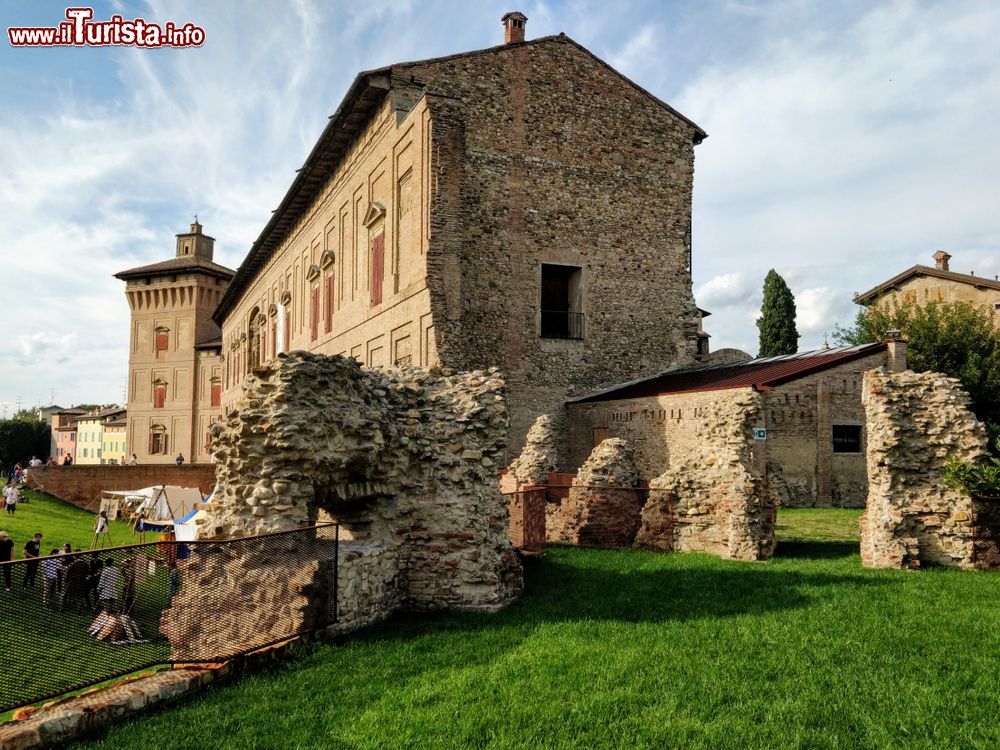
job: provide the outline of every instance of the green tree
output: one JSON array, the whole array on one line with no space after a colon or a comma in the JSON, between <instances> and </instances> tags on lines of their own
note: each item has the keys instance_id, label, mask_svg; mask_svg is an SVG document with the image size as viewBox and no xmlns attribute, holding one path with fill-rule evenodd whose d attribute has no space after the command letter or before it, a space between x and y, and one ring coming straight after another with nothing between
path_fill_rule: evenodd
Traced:
<instances>
[{"instance_id":1,"label":"green tree","mask_svg":"<svg viewBox=\"0 0 1000 750\"><path fill-rule=\"evenodd\" d=\"M782 277L772 269L765 276L761 314L756 323L760 331L758 356L764 357L797 353L799 336L795 324L796 312L794 296Z\"/></svg>"},{"instance_id":2,"label":"green tree","mask_svg":"<svg viewBox=\"0 0 1000 750\"><path fill-rule=\"evenodd\" d=\"M971 398L973 411L995 438L1000 432L1000 330L995 323L992 309L987 305L977 305L967 302L932 302L920 306L914 302L865 307L859 312L853 326L849 328L837 328L833 337L841 344L858 345L882 340L887 330L898 329L907 341L908 368L919 372L936 371L959 379Z\"/></svg>"},{"instance_id":3,"label":"green tree","mask_svg":"<svg viewBox=\"0 0 1000 750\"><path fill-rule=\"evenodd\" d=\"M19 462L26 465L33 455L45 460L48 456L50 449L50 438L51 428L46 422L12 419L0 420L0 472L6 474L12 469L15 463Z\"/></svg>"}]
</instances>

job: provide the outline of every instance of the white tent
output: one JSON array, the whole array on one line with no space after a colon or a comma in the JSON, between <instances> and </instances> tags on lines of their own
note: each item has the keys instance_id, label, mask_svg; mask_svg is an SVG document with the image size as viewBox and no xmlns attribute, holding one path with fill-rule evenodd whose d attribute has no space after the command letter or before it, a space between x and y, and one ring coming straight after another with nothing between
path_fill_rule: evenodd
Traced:
<instances>
[{"instance_id":1,"label":"white tent","mask_svg":"<svg viewBox=\"0 0 1000 750\"><path fill-rule=\"evenodd\" d=\"M172 524L174 520L188 515L203 499L199 489L162 485L131 491L106 491L102 494L109 501L109 505L116 500L123 501L142 519L153 524L164 525ZM105 504L102 499L102 510Z\"/></svg>"}]
</instances>

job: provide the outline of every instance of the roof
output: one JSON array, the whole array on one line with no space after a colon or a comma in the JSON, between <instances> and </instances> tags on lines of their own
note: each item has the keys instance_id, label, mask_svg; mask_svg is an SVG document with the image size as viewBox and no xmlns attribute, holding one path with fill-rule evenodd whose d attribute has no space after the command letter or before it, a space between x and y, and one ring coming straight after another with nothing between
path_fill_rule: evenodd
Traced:
<instances>
[{"instance_id":1,"label":"roof","mask_svg":"<svg viewBox=\"0 0 1000 750\"><path fill-rule=\"evenodd\" d=\"M392 74L411 66L426 65L479 55L499 53L518 48L553 42L571 44L692 128L694 143L699 143L708 135L700 126L619 72L581 45L562 33L531 40L422 60L399 63L359 73L297 173L285 195L247 254L213 314L213 319L221 326L226 314L234 307L242 294L308 208L319 195L329 177L346 157L354 139L392 87Z\"/></svg>"},{"instance_id":2,"label":"roof","mask_svg":"<svg viewBox=\"0 0 1000 750\"><path fill-rule=\"evenodd\" d=\"M816 350L802 353L734 362L708 364L670 370L645 378L612 387L592 394L570 399L567 403L581 403L636 398L675 393L682 393L752 387L757 390L767 390L796 379L884 351L887 345L883 342L858 346Z\"/></svg>"},{"instance_id":3,"label":"roof","mask_svg":"<svg viewBox=\"0 0 1000 750\"><path fill-rule=\"evenodd\" d=\"M905 280L915 276L928 276L970 285L980 288L1000 290L1000 280L994 280L969 274L964 274L930 267L918 264L861 294L855 295L854 301L859 304L867 304L887 292L892 290Z\"/></svg>"},{"instance_id":4,"label":"roof","mask_svg":"<svg viewBox=\"0 0 1000 750\"><path fill-rule=\"evenodd\" d=\"M72 415L70 414L85 414L88 412L86 410L81 408L75 407L68 408L62 409L56 414Z\"/></svg>"},{"instance_id":5,"label":"roof","mask_svg":"<svg viewBox=\"0 0 1000 750\"><path fill-rule=\"evenodd\" d=\"M105 423L105 427L122 427L127 426L127 417L123 415L123 416L114 418L109 420Z\"/></svg>"},{"instance_id":6,"label":"roof","mask_svg":"<svg viewBox=\"0 0 1000 750\"><path fill-rule=\"evenodd\" d=\"M229 280L236 272L226 267L203 258L195 256L186 256L178 257L152 264L125 270L114 274L116 278L126 280L138 277L145 277L177 274L187 272L199 272Z\"/></svg>"},{"instance_id":7,"label":"roof","mask_svg":"<svg viewBox=\"0 0 1000 750\"><path fill-rule=\"evenodd\" d=\"M114 415L125 414L127 409L119 407L113 407L111 408L101 410L95 413L86 413L76 418L76 422L88 420L105 420Z\"/></svg>"},{"instance_id":8,"label":"roof","mask_svg":"<svg viewBox=\"0 0 1000 750\"><path fill-rule=\"evenodd\" d=\"M221 333L209 339L198 342L194 345L195 350L200 350L216 348L221 348L222 344L222 340Z\"/></svg>"}]
</instances>

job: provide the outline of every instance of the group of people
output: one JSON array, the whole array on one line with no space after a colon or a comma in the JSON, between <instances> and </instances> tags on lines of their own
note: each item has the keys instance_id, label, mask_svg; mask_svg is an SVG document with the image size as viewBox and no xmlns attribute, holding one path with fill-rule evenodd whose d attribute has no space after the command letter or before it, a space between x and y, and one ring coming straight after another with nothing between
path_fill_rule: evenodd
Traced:
<instances>
[{"instance_id":1,"label":"group of people","mask_svg":"<svg viewBox=\"0 0 1000 750\"><path fill-rule=\"evenodd\" d=\"M42 603L44 607L54 606L61 611L69 605L79 610L92 609L116 610L120 592L126 608L130 609L135 596L134 585L130 589L127 578L123 588L121 573L110 557L101 560L99 552L82 553L79 547L74 551L68 542L62 549L54 548L43 559L41 553L42 533L35 533L22 549L27 562L23 565L22 590L35 589L39 568L42 573ZM0 563L16 560L15 544L6 531L0 531ZM3 572L3 582L6 592L12 591L12 565L0 565Z\"/></svg>"}]
</instances>

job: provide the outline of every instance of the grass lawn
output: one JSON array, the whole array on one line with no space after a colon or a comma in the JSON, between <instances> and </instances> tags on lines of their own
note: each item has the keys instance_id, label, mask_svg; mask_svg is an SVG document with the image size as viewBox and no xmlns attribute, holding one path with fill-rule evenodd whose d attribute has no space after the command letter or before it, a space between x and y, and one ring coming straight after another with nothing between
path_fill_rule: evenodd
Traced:
<instances>
[{"instance_id":1,"label":"grass lawn","mask_svg":"<svg viewBox=\"0 0 1000 750\"><path fill-rule=\"evenodd\" d=\"M95 515L45 494L29 490L23 493L30 502L18 503L15 515L11 516L0 510L0 530L6 530L15 543L15 552L18 559L23 559L23 546L35 532L43 533L42 546L43 554L48 554L52 548L61 548L67 541L73 548L88 549L93 539ZM129 523L117 521L110 526L112 539L115 545L139 543L138 535L133 535Z\"/></svg>"},{"instance_id":2,"label":"grass lawn","mask_svg":"<svg viewBox=\"0 0 1000 750\"><path fill-rule=\"evenodd\" d=\"M128 671L148 662L162 660L170 650L165 641L119 647L90 638L86 631L96 615L92 612L57 611L42 606L42 570L38 571L34 588L22 589L23 563L12 572L12 591L7 593L0 586L0 641L3 645L0 678L0 705L19 701L24 696L42 694L64 689L69 684L85 683L121 671ZM29 503L19 503L14 517L2 512L0 527L14 539L17 559L24 559L23 546L35 531L43 532L42 555L48 555L53 548L69 542L73 548L88 549L93 539L94 515L45 494L28 491ZM140 624L141 633L151 637L157 633L160 611L167 602L165 571L159 570L140 590L133 616ZM112 540L118 545L139 543L139 535L133 535L129 523L115 522L111 529Z\"/></svg>"},{"instance_id":3,"label":"grass lawn","mask_svg":"<svg viewBox=\"0 0 1000 750\"><path fill-rule=\"evenodd\" d=\"M78 748L212 747L217 748L573 748L988 748L1000 741L1000 575L930 569L920 573L863 570L857 552L857 510L781 510L782 539L776 558L764 564L728 562L704 555L557 548L525 564L526 592L520 601L497 615L454 614L422 617L408 615L353 635L340 645L316 645L307 655L280 668L219 687L170 708L125 723Z\"/></svg>"}]
</instances>

